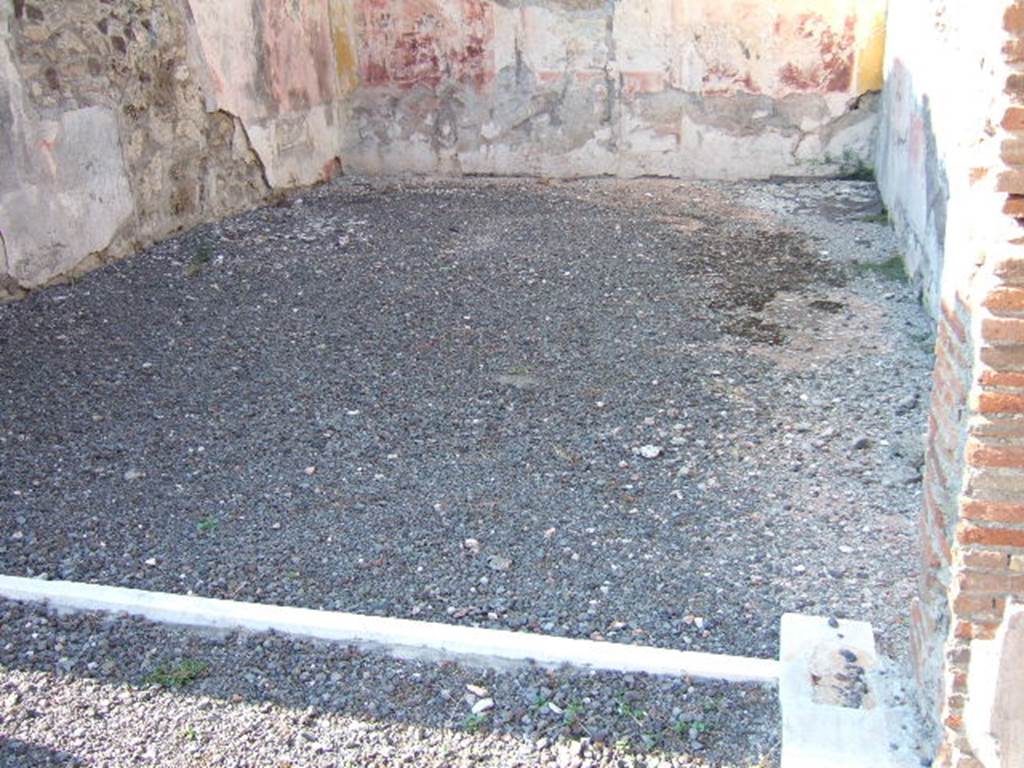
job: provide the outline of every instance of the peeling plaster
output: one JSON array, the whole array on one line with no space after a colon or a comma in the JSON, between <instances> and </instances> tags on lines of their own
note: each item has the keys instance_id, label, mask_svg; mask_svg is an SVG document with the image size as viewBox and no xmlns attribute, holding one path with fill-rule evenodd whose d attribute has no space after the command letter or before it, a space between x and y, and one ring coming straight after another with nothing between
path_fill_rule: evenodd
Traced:
<instances>
[{"instance_id":1,"label":"peeling plaster","mask_svg":"<svg viewBox=\"0 0 1024 768\"><path fill-rule=\"evenodd\" d=\"M879 66L858 58L878 44L867 40L885 0L784 0L769 5L748 0L587 0L578 2L473 0L472 22L465 21L468 0L359 0L361 84L353 95L353 115L346 153L348 168L357 172L494 173L577 175L613 174L704 175L733 178L779 174L815 175L837 172L840 158L858 157L870 165L874 140L874 116L868 100L859 110L857 84ZM482 47L467 58L468 40Z\"/></svg>"},{"instance_id":2,"label":"peeling plaster","mask_svg":"<svg viewBox=\"0 0 1024 768\"><path fill-rule=\"evenodd\" d=\"M0 229L0 265L2 265L2 269L0 269L0 290L3 290L5 286L1 285L3 281L10 278L10 265L8 260L8 256L5 237L3 231Z\"/></svg>"},{"instance_id":3,"label":"peeling plaster","mask_svg":"<svg viewBox=\"0 0 1024 768\"><path fill-rule=\"evenodd\" d=\"M141 0L57 5L36 19L15 19L11 0L0 0L0 219L4 234L3 266L25 285L38 285L81 266L90 252L117 255L175 229L264 199L270 190L314 183L342 172L397 173L757 177L778 174L827 174L839 169L836 158L857 157L870 164L874 130L873 100L860 97L880 83L885 0L482 0L179 0L175 3ZM56 28L79 29L86 51L48 42ZM10 215L30 205L47 207L51 228L30 231L32 217ZM11 54L12 28L32 61L20 73ZM135 20L150 36L133 37L125 31ZM85 237L65 223L86 216Z\"/></svg>"},{"instance_id":4,"label":"peeling plaster","mask_svg":"<svg viewBox=\"0 0 1024 768\"><path fill-rule=\"evenodd\" d=\"M23 288L39 286L58 274L68 272L90 255L107 247L133 211L132 198L123 160L116 117L113 111L96 105L69 110L47 119L38 113L26 95L12 52L9 3L0 4L0 126L5 151L0 156L0 228L3 232L4 274Z\"/></svg>"},{"instance_id":5,"label":"peeling plaster","mask_svg":"<svg viewBox=\"0 0 1024 768\"><path fill-rule=\"evenodd\" d=\"M357 46L355 38L355 23L351 4L351 0L329 0L331 23L333 31L337 77L341 95L348 95L358 86L358 69Z\"/></svg>"},{"instance_id":6,"label":"peeling plaster","mask_svg":"<svg viewBox=\"0 0 1024 768\"><path fill-rule=\"evenodd\" d=\"M200 68L209 112L221 110L239 119L263 167L265 179L273 189L314 183L335 172L335 160L343 154L347 110L344 97L356 84L350 31L342 26L351 20L344 0L315 0L300 4L284 4L266 0L187 0L192 16L193 63Z\"/></svg>"},{"instance_id":7,"label":"peeling plaster","mask_svg":"<svg viewBox=\"0 0 1024 768\"><path fill-rule=\"evenodd\" d=\"M371 87L392 85L405 90L419 85L435 88L447 81L472 84L475 88L483 88L493 76L494 68L491 42L494 29L491 0L416 0L412 3L393 0L356 0L360 48L359 63L362 82Z\"/></svg>"}]
</instances>

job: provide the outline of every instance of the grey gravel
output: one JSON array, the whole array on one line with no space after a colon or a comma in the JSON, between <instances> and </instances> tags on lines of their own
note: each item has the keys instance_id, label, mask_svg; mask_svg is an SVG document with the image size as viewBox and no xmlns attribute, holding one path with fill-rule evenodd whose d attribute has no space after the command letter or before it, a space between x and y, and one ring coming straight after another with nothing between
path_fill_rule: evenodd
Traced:
<instances>
[{"instance_id":1,"label":"grey gravel","mask_svg":"<svg viewBox=\"0 0 1024 768\"><path fill-rule=\"evenodd\" d=\"M0 570L9 573L712 651L775 656L780 613L797 611L872 621L884 652L902 660L907 648L906 607L913 592L912 522L920 500L919 448L931 370L930 329L913 288L885 271L895 249L871 185L857 182L744 183L483 181L364 183L344 179L289 201L186 233L72 284L42 291L0 310L0 490ZM661 448L656 461L635 452L641 445ZM198 252L212 255L199 270L189 268Z\"/></svg>"},{"instance_id":2,"label":"grey gravel","mask_svg":"<svg viewBox=\"0 0 1024 768\"><path fill-rule=\"evenodd\" d=\"M129 619L85 614L59 616L38 607L0 601L0 767L15 768L60 765L105 766L474 766L727 766L738 768L777 765L779 731L774 689L693 683L687 680L525 668L495 671L441 663L396 660L339 646L248 633L206 634ZM468 691L487 691L485 699Z\"/></svg>"}]
</instances>

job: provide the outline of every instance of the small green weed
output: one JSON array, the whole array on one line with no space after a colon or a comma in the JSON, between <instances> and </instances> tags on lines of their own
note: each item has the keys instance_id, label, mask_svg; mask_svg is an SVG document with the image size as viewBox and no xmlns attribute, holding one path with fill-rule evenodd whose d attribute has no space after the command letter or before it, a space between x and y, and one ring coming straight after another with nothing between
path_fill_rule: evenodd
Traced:
<instances>
[{"instance_id":1,"label":"small green weed","mask_svg":"<svg viewBox=\"0 0 1024 768\"><path fill-rule=\"evenodd\" d=\"M209 668L205 662L188 659L174 665L162 665L148 675L145 679L145 683L166 688L179 689L185 687L206 674Z\"/></svg>"},{"instance_id":2,"label":"small green weed","mask_svg":"<svg viewBox=\"0 0 1024 768\"><path fill-rule=\"evenodd\" d=\"M692 735L699 735L707 733L712 730L712 725L703 720L681 720L672 725L672 730L682 739L688 738Z\"/></svg>"},{"instance_id":3,"label":"small green weed","mask_svg":"<svg viewBox=\"0 0 1024 768\"><path fill-rule=\"evenodd\" d=\"M889 215L884 209L880 213L862 216L858 220L865 223L872 223L884 225L889 224Z\"/></svg>"},{"instance_id":4,"label":"small green weed","mask_svg":"<svg viewBox=\"0 0 1024 768\"><path fill-rule=\"evenodd\" d=\"M463 728L469 733L477 733L482 727L486 720L485 716L481 714L470 714L463 722Z\"/></svg>"},{"instance_id":5,"label":"small green weed","mask_svg":"<svg viewBox=\"0 0 1024 768\"><path fill-rule=\"evenodd\" d=\"M619 698L619 714L633 719L639 725L647 716L647 712L632 702L628 701L624 698Z\"/></svg>"},{"instance_id":6,"label":"small green weed","mask_svg":"<svg viewBox=\"0 0 1024 768\"><path fill-rule=\"evenodd\" d=\"M185 272L186 276L191 277L199 275L205 266L211 262L213 254L211 246L205 241L200 241L185 268Z\"/></svg>"},{"instance_id":7,"label":"small green weed","mask_svg":"<svg viewBox=\"0 0 1024 768\"><path fill-rule=\"evenodd\" d=\"M213 516L206 516L197 523L197 530L201 533L213 533L219 526L219 520Z\"/></svg>"},{"instance_id":8,"label":"small green weed","mask_svg":"<svg viewBox=\"0 0 1024 768\"><path fill-rule=\"evenodd\" d=\"M583 706L578 702L572 702L563 710L563 722L567 725L573 725L578 722L583 711Z\"/></svg>"},{"instance_id":9,"label":"small green weed","mask_svg":"<svg viewBox=\"0 0 1024 768\"><path fill-rule=\"evenodd\" d=\"M840 179L852 181L875 181L875 174L873 168L866 163L863 158L859 156L851 149L846 149L843 153L842 157L839 163L840 167Z\"/></svg>"},{"instance_id":10,"label":"small green weed","mask_svg":"<svg viewBox=\"0 0 1024 768\"><path fill-rule=\"evenodd\" d=\"M904 283L908 281L908 277L904 268L903 259L898 254L882 262L867 261L857 262L859 268L866 272L873 273L878 275L886 279Z\"/></svg>"}]
</instances>

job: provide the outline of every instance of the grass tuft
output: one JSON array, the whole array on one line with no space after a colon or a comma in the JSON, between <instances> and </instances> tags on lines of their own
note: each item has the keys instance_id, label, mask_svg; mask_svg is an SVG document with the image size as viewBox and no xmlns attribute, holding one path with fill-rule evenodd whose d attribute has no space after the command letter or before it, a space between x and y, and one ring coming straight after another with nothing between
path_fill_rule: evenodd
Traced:
<instances>
[{"instance_id":1,"label":"grass tuft","mask_svg":"<svg viewBox=\"0 0 1024 768\"><path fill-rule=\"evenodd\" d=\"M863 158L858 155L851 149L846 149L843 153L842 158L839 163L840 167L840 179L851 181L875 181L875 174L874 169L865 162Z\"/></svg>"},{"instance_id":2,"label":"grass tuft","mask_svg":"<svg viewBox=\"0 0 1024 768\"><path fill-rule=\"evenodd\" d=\"M219 527L219 520L213 516L207 516L197 522L197 530L201 533L212 533Z\"/></svg>"},{"instance_id":3,"label":"grass tuft","mask_svg":"<svg viewBox=\"0 0 1024 768\"><path fill-rule=\"evenodd\" d=\"M213 253L210 244L205 241L201 241L197 246L185 268L185 272L186 276L191 277L197 276L202 273L204 268L212 259Z\"/></svg>"},{"instance_id":4,"label":"grass tuft","mask_svg":"<svg viewBox=\"0 0 1024 768\"><path fill-rule=\"evenodd\" d=\"M204 662L198 660L186 659L175 665L162 665L149 674L145 679L145 683L171 689L180 689L185 687L202 677L208 672L209 666Z\"/></svg>"},{"instance_id":5,"label":"grass tuft","mask_svg":"<svg viewBox=\"0 0 1024 768\"><path fill-rule=\"evenodd\" d=\"M866 272L874 273L884 278L898 282L906 283L909 279L904 268L903 260L898 254L884 261L879 262L871 261L863 261L857 263L859 268Z\"/></svg>"}]
</instances>

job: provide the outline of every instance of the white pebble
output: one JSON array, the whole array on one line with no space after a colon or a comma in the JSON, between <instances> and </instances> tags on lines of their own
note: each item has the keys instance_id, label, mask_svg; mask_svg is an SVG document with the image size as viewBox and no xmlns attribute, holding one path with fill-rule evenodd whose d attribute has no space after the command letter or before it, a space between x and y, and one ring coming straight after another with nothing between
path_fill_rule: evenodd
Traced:
<instances>
[{"instance_id":1,"label":"white pebble","mask_svg":"<svg viewBox=\"0 0 1024 768\"><path fill-rule=\"evenodd\" d=\"M495 704L493 699L489 698L483 698L474 704L471 710L473 714L481 714L493 708Z\"/></svg>"},{"instance_id":2,"label":"white pebble","mask_svg":"<svg viewBox=\"0 0 1024 768\"><path fill-rule=\"evenodd\" d=\"M653 459L662 455L664 449L660 446L652 445L648 444L640 447L639 452L642 457L646 459Z\"/></svg>"}]
</instances>

